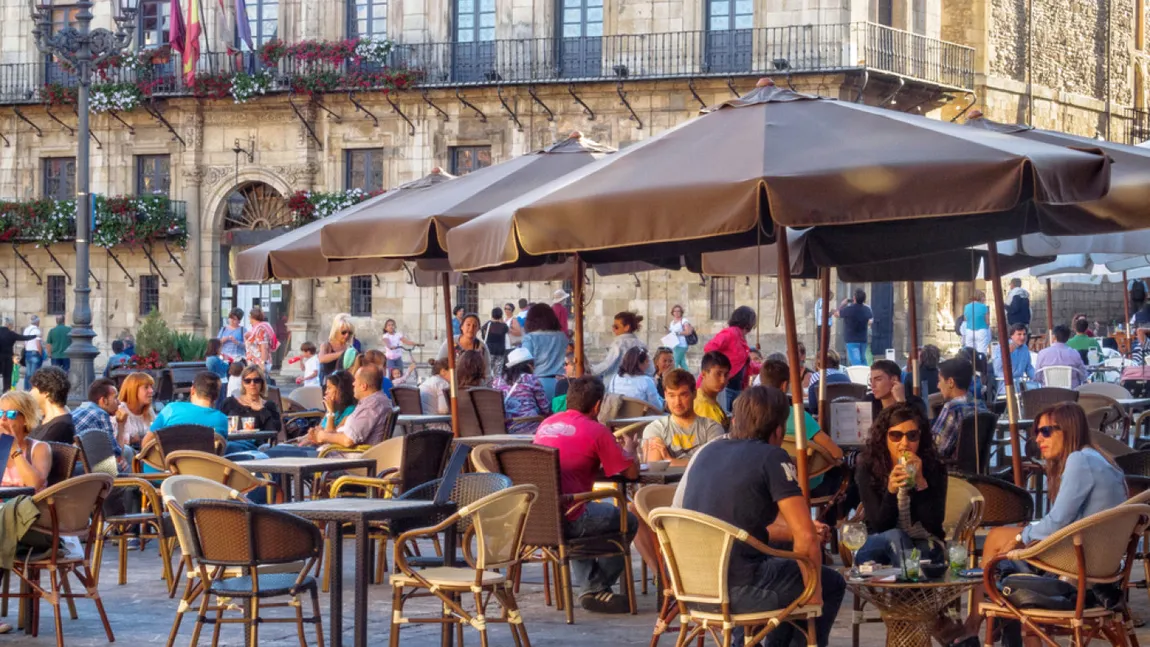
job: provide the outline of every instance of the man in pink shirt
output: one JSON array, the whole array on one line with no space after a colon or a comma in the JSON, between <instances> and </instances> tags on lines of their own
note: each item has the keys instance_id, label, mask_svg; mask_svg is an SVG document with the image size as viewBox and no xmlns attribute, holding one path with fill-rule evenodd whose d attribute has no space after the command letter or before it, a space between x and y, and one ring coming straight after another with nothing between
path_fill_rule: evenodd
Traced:
<instances>
[{"instance_id":1,"label":"man in pink shirt","mask_svg":"<svg viewBox=\"0 0 1150 647\"><path fill-rule=\"evenodd\" d=\"M635 439L628 439L626 448L621 448L609 428L596 421L605 392L602 381L595 376L569 380L567 396L568 411L548 417L536 432L534 444L558 449L562 493L566 495L590 492L596 479L603 475L609 476L621 475L630 479L638 478L639 464L635 454ZM572 575L575 585L582 587L580 602L585 610L602 613L628 613L629 605L625 597L611 591L624 569L625 562L621 556L572 561ZM568 509L565 522L568 537L588 537L616 532L620 524L620 509L607 502L592 501L573 505ZM628 545L633 539L638 520L628 512Z\"/></svg>"}]
</instances>

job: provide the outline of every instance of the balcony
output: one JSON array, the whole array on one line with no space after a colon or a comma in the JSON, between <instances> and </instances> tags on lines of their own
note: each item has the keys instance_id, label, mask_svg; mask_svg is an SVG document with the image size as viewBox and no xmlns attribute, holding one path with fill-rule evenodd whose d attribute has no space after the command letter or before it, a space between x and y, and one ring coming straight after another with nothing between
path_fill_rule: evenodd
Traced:
<instances>
[{"instance_id":1,"label":"balcony","mask_svg":"<svg viewBox=\"0 0 1150 647\"><path fill-rule=\"evenodd\" d=\"M236 72L270 72L272 93L306 89L304 81L322 80L327 92L413 86L422 88L728 77L824 73L865 70L893 75L950 90L974 88L974 49L870 23L854 23L776 27L725 31L703 31L574 38L552 38L394 45L387 70L412 73L397 81L378 67L347 60L341 64L304 62L285 55L275 66L265 67L256 54L204 54L197 65L201 80L190 85L183 79L178 53L141 71L115 67L105 72L107 82L128 82L146 86L145 93L156 97L211 96L221 99L220 85ZM53 64L35 63L0 65L0 105L41 103L40 91L47 82L74 87L76 78Z\"/></svg>"},{"instance_id":2,"label":"balcony","mask_svg":"<svg viewBox=\"0 0 1150 647\"><path fill-rule=\"evenodd\" d=\"M94 228L91 243L99 247L110 248L122 245L132 247L171 243L183 248L187 239L187 214L185 202L172 200L163 194L138 196L114 196L92 195ZM43 247L75 240L77 205L75 199L38 198L23 200L0 199L0 242L28 243Z\"/></svg>"}]
</instances>

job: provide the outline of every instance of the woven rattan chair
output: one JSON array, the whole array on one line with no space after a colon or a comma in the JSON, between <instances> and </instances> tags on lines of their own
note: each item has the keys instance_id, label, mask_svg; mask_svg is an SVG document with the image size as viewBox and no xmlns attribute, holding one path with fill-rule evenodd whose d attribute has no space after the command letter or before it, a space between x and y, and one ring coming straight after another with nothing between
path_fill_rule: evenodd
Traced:
<instances>
[{"instance_id":1,"label":"woven rattan chair","mask_svg":"<svg viewBox=\"0 0 1150 647\"><path fill-rule=\"evenodd\" d=\"M405 415L419 415L425 413L422 409L422 402L420 392L417 387L400 385L393 388L391 396L397 408Z\"/></svg>"},{"instance_id":2,"label":"woven rattan chair","mask_svg":"<svg viewBox=\"0 0 1150 647\"><path fill-rule=\"evenodd\" d=\"M948 476L946 511L943 522L943 529L949 542L964 545L973 554L975 535L982 521L982 516L985 500L979 489L961 477Z\"/></svg>"},{"instance_id":3,"label":"woven rattan chair","mask_svg":"<svg viewBox=\"0 0 1150 647\"><path fill-rule=\"evenodd\" d=\"M655 647L664 633L678 630L671 625L678 617L679 613L677 604L667 576L666 563L661 551L656 544L656 553L658 561L657 570L658 576L656 583L661 586L662 601L652 634L650 645ZM650 515L653 510L672 506L677 485L648 485L638 489L633 498L635 513L645 525L650 529Z\"/></svg>"},{"instance_id":4,"label":"woven rattan chair","mask_svg":"<svg viewBox=\"0 0 1150 647\"><path fill-rule=\"evenodd\" d=\"M47 444L51 450L52 462L46 484L49 486L57 484L73 476L79 455L79 450L78 446L48 441Z\"/></svg>"},{"instance_id":5,"label":"woven rattan chair","mask_svg":"<svg viewBox=\"0 0 1150 647\"><path fill-rule=\"evenodd\" d=\"M306 409L317 410L321 411L325 409L323 388L319 386L301 386L291 391L288 397L291 401L297 403Z\"/></svg>"},{"instance_id":6,"label":"woven rattan chair","mask_svg":"<svg viewBox=\"0 0 1150 647\"><path fill-rule=\"evenodd\" d=\"M459 435L462 437L472 437L484 435L482 424L480 420L478 411L473 401L466 393L461 391L458 395L457 413L459 422Z\"/></svg>"},{"instance_id":7,"label":"woven rattan chair","mask_svg":"<svg viewBox=\"0 0 1150 647\"><path fill-rule=\"evenodd\" d=\"M508 433L508 428L521 423L541 422L546 416L527 416L516 418L510 418L506 415L504 393L498 389L474 387L467 390L467 396L470 397L476 409L482 430L484 435L496 435Z\"/></svg>"},{"instance_id":8,"label":"woven rattan chair","mask_svg":"<svg viewBox=\"0 0 1150 647\"><path fill-rule=\"evenodd\" d=\"M200 476L222 484L246 494L258 488L268 488L268 501L283 503L284 497L282 489L275 481L259 478L244 467L225 458L202 452L181 450L169 453L166 457L166 467L171 474Z\"/></svg>"},{"instance_id":9,"label":"woven rattan chair","mask_svg":"<svg viewBox=\"0 0 1150 647\"><path fill-rule=\"evenodd\" d=\"M94 546L93 564L98 579L105 543L109 541L117 542L119 559L118 582L121 586L127 583L127 539L137 536L141 539L156 539L161 557L162 574L168 585L170 596L174 596L176 582L171 570L171 555L175 541L163 508L162 499L152 483L157 474L119 474L111 438L104 433L94 432L76 436L81 463L88 474L102 473L112 477L114 488L101 516ZM138 491L140 505L138 513L133 499ZM139 532L133 532L138 526Z\"/></svg>"},{"instance_id":10,"label":"woven rattan chair","mask_svg":"<svg viewBox=\"0 0 1150 647\"><path fill-rule=\"evenodd\" d=\"M199 451L223 456L226 448L226 440L208 426L190 425L175 425L155 431L154 440L144 444L134 458L133 470L138 473L143 472L143 464L162 472L166 469L165 460L167 454L174 451Z\"/></svg>"},{"instance_id":11,"label":"woven rattan chair","mask_svg":"<svg viewBox=\"0 0 1150 647\"><path fill-rule=\"evenodd\" d=\"M661 415L663 412L651 406L648 402L638 399L626 397L621 397L622 402L617 414L617 418L633 418L654 415Z\"/></svg>"},{"instance_id":12,"label":"woven rattan chair","mask_svg":"<svg viewBox=\"0 0 1150 647\"><path fill-rule=\"evenodd\" d=\"M574 620L570 560L621 555L625 563L621 581L626 591L632 615L636 614L636 605L629 544L626 539L628 518L626 512L627 504L624 494L618 489L614 489L564 495L561 487L558 450L526 444L496 448L495 453L501 473L507 475L515 485L535 485L540 493L528 519L524 542L524 560L555 564L563 592L556 605L566 611L566 623L572 624ZM568 538L565 533L565 510L574 503L612 499L622 511L619 530L595 537Z\"/></svg>"},{"instance_id":13,"label":"woven rattan chair","mask_svg":"<svg viewBox=\"0 0 1150 647\"><path fill-rule=\"evenodd\" d=\"M47 553L14 562L12 571L31 589L29 594L32 598L31 636L38 637L40 598L45 600L53 606L57 647L64 646L61 601L81 597L93 600L110 643L115 639L98 592L98 574L92 567L94 545L104 500L112 488L113 477L103 474L84 474L49 487L36 494L32 499L39 511L39 517L29 530L48 536L50 546ZM66 537L81 539L84 543L84 553L79 556L65 552L61 541ZM73 593L67 582L68 576L74 576L83 588L81 593ZM43 571L48 573L48 585L44 586L41 579Z\"/></svg>"},{"instance_id":14,"label":"woven rattan chair","mask_svg":"<svg viewBox=\"0 0 1150 647\"><path fill-rule=\"evenodd\" d=\"M308 574L320 556L323 545L322 533L313 523L288 513L241 501L218 501L202 499L189 501L186 505L201 581L206 584L191 642L195 646L205 621L214 624L212 644L217 644L221 623L243 623L248 633L248 645L259 645L258 628L262 623L291 622L296 624L303 645L304 622L315 624L317 644L323 647L323 634L316 579ZM244 600L245 614L240 618L225 618L221 608L213 619L206 615L212 595ZM260 615L261 602L267 598L292 597L295 618L267 618ZM303 562L304 566L294 573L260 572L260 566ZM305 619L300 598L305 591L311 596L312 616ZM223 567L238 567L244 571L243 577L226 577Z\"/></svg>"},{"instance_id":15,"label":"woven rattan chair","mask_svg":"<svg viewBox=\"0 0 1150 647\"><path fill-rule=\"evenodd\" d=\"M1095 584L1117 583L1124 589L1128 583L1137 545L1150 522L1150 504L1127 504L1086 517L1025 548L1013 550L992 559L984 566L984 588L989 600L979 605L979 612L986 620L987 635L992 635L995 621L1000 618L1021 621L1025 632L1037 635L1050 644L1055 644L1052 635L1073 635L1073 645L1085 645L1089 639L1103 632L1113 644L1125 644L1124 637L1137 645L1128 608L1124 605L1112 610L1100 605L1088 608L1086 601L1089 588ZM1032 608L1018 609L998 589L996 564L1004 560L1023 561L1049 575L1073 579L1077 587L1076 608L1070 612Z\"/></svg>"},{"instance_id":16,"label":"woven rattan chair","mask_svg":"<svg viewBox=\"0 0 1150 647\"><path fill-rule=\"evenodd\" d=\"M657 535L667 566L670 582L680 612L681 624L678 645L685 645L710 633L724 647L730 647L733 630L737 627L746 627L746 644L757 644L769 633L784 622L790 622L806 635L808 644L814 644L815 619L821 615L821 606L806 604L813 595L820 576L820 567L803 554L775 550L751 536L746 531L699 512L665 507L651 511L650 522ZM802 573L805 589L797 598L782 609L752 613L732 614L730 606L730 597L727 583L729 564L736 542L770 557L796 560ZM703 611L701 605L718 606L718 611Z\"/></svg>"},{"instance_id":17,"label":"woven rattan chair","mask_svg":"<svg viewBox=\"0 0 1150 647\"><path fill-rule=\"evenodd\" d=\"M1104 382L1087 382L1078 386L1075 390L1084 395L1089 393L1105 395L1116 400L1128 399L1133 397L1129 391L1120 385Z\"/></svg>"},{"instance_id":18,"label":"woven rattan chair","mask_svg":"<svg viewBox=\"0 0 1150 647\"><path fill-rule=\"evenodd\" d=\"M1123 441L1119 439L1099 431L1090 431L1091 444L1100 452L1112 460L1116 460L1119 457L1131 454L1138 453Z\"/></svg>"},{"instance_id":19,"label":"woven rattan chair","mask_svg":"<svg viewBox=\"0 0 1150 647\"><path fill-rule=\"evenodd\" d=\"M1089 429L1101 432L1119 439L1124 443L1128 442L1128 436L1132 420L1129 415L1116 399L1108 395L1081 391L1078 403L1083 409L1087 415Z\"/></svg>"},{"instance_id":20,"label":"woven rattan chair","mask_svg":"<svg viewBox=\"0 0 1150 647\"><path fill-rule=\"evenodd\" d=\"M999 478L981 475L963 474L954 474L959 478L974 486L983 497L982 515L979 528L987 528L1008 525L1016 525L1028 523L1033 519L1034 504L1033 500L1027 491Z\"/></svg>"},{"instance_id":21,"label":"woven rattan chair","mask_svg":"<svg viewBox=\"0 0 1150 647\"><path fill-rule=\"evenodd\" d=\"M854 400L861 400L865 398L867 393L867 389L866 385L853 383L829 383L825 385L826 393L826 401L833 402L842 397L850 398Z\"/></svg>"},{"instance_id":22,"label":"woven rattan chair","mask_svg":"<svg viewBox=\"0 0 1150 647\"><path fill-rule=\"evenodd\" d=\"M1022 407L1022 417L1033 420L1043 410L1055 404L1066 402L1077 402L1079 398L1079 392L1068 388L1048 387L1023 391L1021 395Z\"/></svg>"},{"instance_id":23,"label":"woven rattan chair","mask_svg":"<svg viewBox=\"0 0 1150 647\"><path fill-rule=\"evenodd\" d=\"M471 473L458 475L452 489L450 500L461 506L469 505L487 496L512 487L511 479L504 475L495 473ZM418 528L438 525L450 515L440 515L433 517L409 519L390 522L390 531L393 536ZM396 499L400 500L412 500L433 501L443 480L436 479L405 492ZM409 566L421 568L443 566L444 562L438 541L434 540L436 556L424 556L414 553L407 556ZM457 537L465 537L471 526L471 519L462 516L456 526ZM459 557L456 566L467 564Z\"/></svg>"},{"instance_id":24,"label":"woven rattan chair","mask_svg":"<svg viewBox=\"0 0 1150 647\"><path fill-rule=\"evenodd\" d=\"M395 561L398 573L391 578L393 593L390 647L398 647L402 624L422 623L469 624L480 632L481 645L488 646L487 623L496 620L487 616L487 607L493 597L504 608L503 618L509 623L515 646L530 645L523 619L506 578L498 569L513 570L519 563L528 513L540 493L533 485L520 485L494 493L462 507L457 512L433 527L405 532L396 538ZM407 562L405 546L410 542L440 532L465 519L470 521L476 546L473 553L470 540L461 543L469 567L437 567L420 570L414 568ZM443 613L437 617L413 618L404 616L405 591L426 589L442 602ZM474 595L475 612L471 613L464 609L460 599L467 593Z\"/></svg>"},{"instance_id":25,"label":"woven rattan chair","mask_svg":"<svg viewBox=\"0 0 1150 647\"><path fill-rule=\"evenodd\" d=\"M997 417L993 413L984 412L963 419L957 445L958 454L954 462L953 468L965 473L987 474L991 444L997 426Z\"/></svg>"},{"instance_id":26,"label":"woven rattan chair","mask_svg":"<svg viewBox=\"0 0 1150 647\"><path fill-rule=\"evenodd\" d=\"M1145 588L1150 595L1150 527L1143 534L1142 542L1140 545L1140 551L1135 556L1136 559L1141 561L1143 566L1143 580L1136 582L1128 582L1128 590L1136 588ZM1127 500L1125 504L1150 504L1150 489L1146 489Z\"/></svg>"},{"instance_id":27,"label":"woven rattan chair","mask_svg":"<svg viewBox=\"0 0 1150 647\"><path fill-rule=\"evenodd\" d=\"M473 465L478 472L499 472L498 464L494 452L497 446L492 444L482 444L473 448L470 457Z\"/></svg>"}]
</instances>

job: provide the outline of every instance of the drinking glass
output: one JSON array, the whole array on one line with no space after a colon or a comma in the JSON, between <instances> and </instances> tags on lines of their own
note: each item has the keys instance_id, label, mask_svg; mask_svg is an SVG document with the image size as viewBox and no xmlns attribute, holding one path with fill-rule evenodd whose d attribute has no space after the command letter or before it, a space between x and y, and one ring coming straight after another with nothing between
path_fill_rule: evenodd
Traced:
<instances>
[{"instance_id":1,"label":"drinking glass","mask_svg":"<svg viewBox=\"0 0 1150 647\"><path fill-rule=\"evenodd\" d=\"M239 432L240 422L240 416L228 416L228 427L229 433Z\"/></svg>"},{"instance_id":2,"label":"drinking glass","mask_svg":"<svg viewBox=\"0 0 1150 647\"><path fill-rule=\"evenodd\" d=\"M956 575L967 567L968 559L968 553L967 548L964 544L958 543L951 543L948 548L948 559L951 570Z\"/></svg>"},{"instance_id":3,"label":"drinking glass","mask_svg":"<svg viewBox=\"0 0 1150 647\"><path fill-rule=\"evenodd\" d=\"M866 528L864 524L860 522L850 522L843 526L841 541L851 552L852 558L852 565L851 574L857 576L860 572L858 567L857 558L857 553L863 546L866 542L868 537Z\"/></svg>"},{"instance_id":4,"label":"drinking glass","mask_svg":"<svg viewBox=\"0 0 1150 647\"><path fill-rule=\"evenodd\" d=\"M907 580L916 581L921 578L921 565L920 561L921 555L920 551L916 548L904 549L902 554L903 560L903 569Z\"/></svg>"},{"instance_id":5,"label":"drinking glass","mask_svg":"<svg viewBox=\"0 0 1150 647\"><path fill-rule=\"evenodd\" d=\"M256 421L255 417L242 417L243 428L248 431L254 431L256 426Z\"/></svg>"}]
</instances>

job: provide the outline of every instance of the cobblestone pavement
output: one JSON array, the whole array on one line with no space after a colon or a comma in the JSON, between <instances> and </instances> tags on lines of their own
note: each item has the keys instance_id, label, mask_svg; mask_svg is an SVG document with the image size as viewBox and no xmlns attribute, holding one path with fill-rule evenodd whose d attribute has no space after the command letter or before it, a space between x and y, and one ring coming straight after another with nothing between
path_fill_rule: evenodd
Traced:
<instances>
[{"instance_id":1,"label":"cobblestone pavement","mask_svg":"<svg viewBox=\"0 0 1150 647\"><path fill-rule=\"evenodd\" d=\"M544 605L540 566L528 566L519 599L532 644L537 647L648 646L655 615L655 594L638 595L639 615L597 616L577 608L575 625L567 626L562 613ZM120 586L115 583L116 563L114 550L105 558L100 589L118 645L165 645L177 604L168 598L159 576L159 559L152 545L143 552L129 552L128 585ZM64 619L65 644L76 647L108 644L93 605L82 599L77 602L79 620ZM368 621L370 646L387 644L390 618L390 588L373 585L370 590ZM40 634L36 639L19 632L0 636L0 645L56 645L50 606L43 605ZM416 647L439 645L438 626L405 626L401 632L401 646ZM260 643L270 645L299 644L293 624L261 626ZM851 597L847 595L830 643L836 646L850 646ZM884 644L885 632L881 623L863 625L860 644L864 647ZM242 628L235 625L222 628L220 645L243 646ZM1150 619L1150 606L1144 590L1134 590L1131 597L1137 615ZM491 646L513 645L507 626L494 624L491 630ZM351 645L352 635L350 588L345 592L344 645ZM186 615L176 646L189 645L194 616ZM351 583L353 571L350 541L347 545L345 583ZM436 612L436 607L426 602L410 603L407 608ZM478 645L478 635L467 628L464 644ZM1150 625L1138 631L1140 643L1150 642ZM320 596L327 631L327 595ZM314 632L310 626L305 630L309 645L314 645ZM14 624L16 603L12 604L7 621ZM201 644L210 645L210 630L201 635ZM675 640L665 637L659 645L671 647ZM1135 566L1134 579L1141 579L1141 566ZM269 615L283 610L271 609Z\"/></svg>"}]
</instances>

